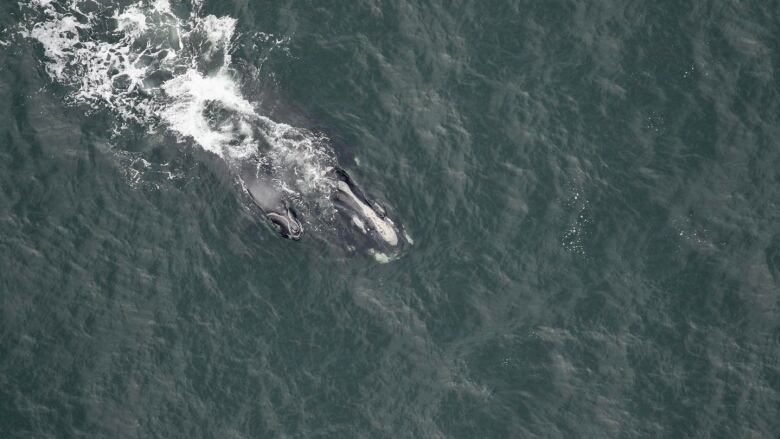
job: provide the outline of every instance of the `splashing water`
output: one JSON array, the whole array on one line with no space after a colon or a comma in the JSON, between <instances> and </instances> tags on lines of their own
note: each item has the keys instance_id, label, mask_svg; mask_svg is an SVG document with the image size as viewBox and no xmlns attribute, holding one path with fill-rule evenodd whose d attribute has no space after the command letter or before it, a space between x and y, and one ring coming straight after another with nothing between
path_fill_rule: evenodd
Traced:
<instances>
[{"instance_id":1,"label":"splashing water","mask_svg":"<svg viewBox=\"0 0 780 439\"><path fill-rule=\"evenodd\" d=\"M365 198L349 179L334 177L337 161L326 137L273 120L259 113L257 106L242 94L236 73L231 67L231 54L236 20L230 17L200 16L201 1L177 2L172 6L169 0L138 1L124 6L115 1L79 0L32 0L23 7L27 24L20 34L40 43L44 50L46 71L52 80L68 87L67 102L95 111L109 109L117 116L117 133L133 121L151 130L166 129L183 139L190 139L202 148L219 156L235 171L239 182L278 227L301 226L294 211L301 211L306 226L319 231L332 222L339 211L346 214L353 229L383 239L382 251L372 246L368 251L384 262L400 253L398 243L385 238L402 235L392 221ZM296 238L288 229L284 234ZM273 39L264 33L266 42ZM347 201L339 204L336 198Z\"/></svg>"}]
</instances>

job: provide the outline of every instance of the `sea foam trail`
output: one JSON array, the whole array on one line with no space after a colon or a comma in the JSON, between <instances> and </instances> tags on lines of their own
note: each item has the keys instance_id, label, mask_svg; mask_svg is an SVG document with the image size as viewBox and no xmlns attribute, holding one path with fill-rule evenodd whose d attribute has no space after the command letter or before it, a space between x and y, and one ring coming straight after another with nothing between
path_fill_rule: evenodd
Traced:
<instances>
[{"instance_id":1,"label":"sea foam trail","mask_svg":"<svg viewBox=\"0 0 780 439\"><path fill-rule=\"evenodd\" d=\"M36 40L44 48L45 70L52 80L68 87L67 102L97 111L108 109L117 115L117 132L129 123L138 123L150 130L165 129L184 139L190 139L202 148L222 158L233 168L246 170L248 164L291 203L303 212L307 225L317 230L330 222L337 211L330 198L339 187L329 174L337 165L336 158L325 137L300 128L277 122L259 113L257 105L242 94L236 72L231 67L231 54L236 25L234 17L200 16L201 1L178 2L173 9L170 0L141 1L123 6L113 1L102 1L99 8L95 0L32 0L23 8L27 24L20 32L23 36ZM378 219L392 226L392 220ZM264 33L265 41L274 40Z\"/></svg>"}]
</instances>

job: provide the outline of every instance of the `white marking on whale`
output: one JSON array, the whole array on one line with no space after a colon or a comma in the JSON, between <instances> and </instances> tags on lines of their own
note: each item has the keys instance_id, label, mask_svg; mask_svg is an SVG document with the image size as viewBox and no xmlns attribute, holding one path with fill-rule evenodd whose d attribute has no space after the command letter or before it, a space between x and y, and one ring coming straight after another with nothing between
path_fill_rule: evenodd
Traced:
<instances>
[{"instance_id":1,"label":"white marking on whale","mask_svg":"<svg viewBox=\"0 0 780 439\"><path fill-rule=\"evenodd\" d=\"M377 213L372 208L367 205L359 198L355 194L347 183L339 180L337 183L337 189L348 197L351 202L357 208L359 213L368 221L374 231L376 231L383 241L392 246L398 245L398 237L393 227L386 221L379 217Z\"/></svg>"}]
</instances>

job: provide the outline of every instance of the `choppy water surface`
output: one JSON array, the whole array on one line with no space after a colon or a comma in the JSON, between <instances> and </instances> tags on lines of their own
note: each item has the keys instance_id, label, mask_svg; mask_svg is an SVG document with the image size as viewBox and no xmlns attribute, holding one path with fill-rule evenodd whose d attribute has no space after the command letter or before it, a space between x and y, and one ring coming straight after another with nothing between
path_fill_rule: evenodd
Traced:
<instances>
[{"instance_id":1,"label":"choppy water surface","mask_svg":"<svg viewBox=\"0 0 780 439\"><path fill-rule=\"evenodd\" d=\"M777 77L780 9L771 2L527 2L357 1L253 2L238 0L23 0L0 5L0 437L389 437L775 437L780 428L780 114ZM299 241L283 239L275 229L290 227L293 218L305 232Z\"/></svg>"}]
</instances>

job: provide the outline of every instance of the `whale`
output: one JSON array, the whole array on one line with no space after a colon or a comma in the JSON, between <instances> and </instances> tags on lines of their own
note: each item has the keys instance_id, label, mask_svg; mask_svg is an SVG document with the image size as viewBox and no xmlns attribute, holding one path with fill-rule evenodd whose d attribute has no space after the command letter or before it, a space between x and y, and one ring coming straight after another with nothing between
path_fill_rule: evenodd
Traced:
<instances>
[{"instance_id":1,"label":"whale","mask_svg":"<svg viewBox=\"0 0 780 439\"><path fill-rule=\"evenodd\" d=\"M249 155L226 158L228 165L236 175L241 186L266 223L281 237L296 241L301 240L311 229L312 235L351 251L364 251L380 259L392 259L400 254L409 240L383 206L367 194L340 164L327 138L308 130L276 122L264 116L243 112L219 102L209 101L204 107L208 122L218 132L230 137L230 141L238 145L245 145Z\"/></svg>"},{"instance_id":2,"label":"whale","mask_svg":"<svg viewBox=\"0 0 780 439\"><path fill-rule=\"evenodd\" d=\"M296 241L300 240L304 233L304 227L300 220L297 212L288 200L284 197L282 192L275 187L272 182L259 176L245 173L241 178L246 192L254 203L260 210L268 225L284 238Z\"/></svg>"},{"instance_id":3,"label":"whale","mask_svg":"<svg viewBox=\"0 0 780 439\"><path fill-rule=\"evenodd\" d=\"M268 187L256 181L251 185L247 189L252 199L261 210L271 227L277 231L282 237L296 241L302 238L304 231L303 226L298 218L296 210L290 206L286 200L280 198L267 196L270 192Z\"/></svg>"},{"instance_id":4,"label":"whale","mask_svg":"<svg viewBox=\"0 0 780 439\"><path fill-rule=\"evenodd\" d=\"M387 217L384 209L376 203L369 201L346 172L342 169L334 167L329 174L334 183L334 191L332 197L336 204L338 210L349 217L358 229L365 234L373 235L377 240L390 247L395 247L399 244L398 231L393 222Z\"/></svg>"},{"instance_id":5,"label":"whale","mask_svg":"<svg viewBox=\"0 0 780 439\"><path fill-rule=\"evenodd\" d=\"M333 165L321 175L328 192L317 196L323 196L329 201L330 215L325 215L321 212L313 212L311 208L299 208L301 203L292 196L279 181L269 177L269 173L263 172L262 167L245 166L239 176L249 197L260 210L260 214L268 225L281 237L295 241L302 240L307 226L319 229L318 236L328 235L325 231L332 227L334 229L330 237L353 250L361 250L373 255L378 259L391 259L400 254L406 241L402 231L389 216L386 208L368 196L342 167ZM336 220L327 223L329 227L323 227L320 216Z\"/></svg>"}]
</instances>

